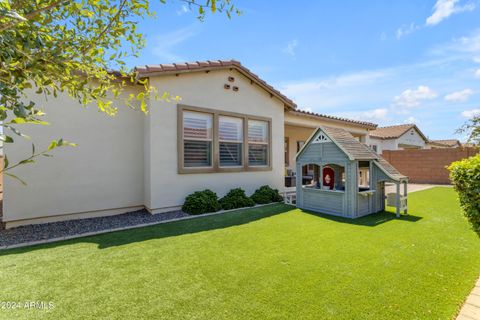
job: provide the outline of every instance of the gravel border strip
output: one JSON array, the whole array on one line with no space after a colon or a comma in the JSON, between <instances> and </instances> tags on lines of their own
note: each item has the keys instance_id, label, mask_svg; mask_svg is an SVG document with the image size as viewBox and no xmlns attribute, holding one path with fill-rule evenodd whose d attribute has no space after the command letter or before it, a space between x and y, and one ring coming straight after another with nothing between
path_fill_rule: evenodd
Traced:
<instances>
[{"instance_id":1,"label":"gravel border strip","mask_svg":"<svg viewBox=\"0 0 480 320\"><path fill-rule=\"evenodd\" d=\"M8 245L4 245L0 246L0 250L6 250L11 249L51 243L67 240L85 237L133 229L162 224L171 222L194 219L204 217L213 216L236 211L255 208L278 204L283 204L283 202L276 202L278 203L260 204L252 207L233 209L197 215L188 215L177 218L168 219L157 221L137 224L114 228L108 228L103 230L80 233L72 235L65 236L19 243ZM70 222L75 222L86 219L79 219L77 220L70 220ZM157 214L160 215L170 213L175 213L176 211ZM98 218L88 218L91 219L100 219ZM99 217L102 218L110 218L108 217ZM12 228L7 230L13 230ZM1 236L1 229L0 234Z\"/></svg>"}]
</instances>

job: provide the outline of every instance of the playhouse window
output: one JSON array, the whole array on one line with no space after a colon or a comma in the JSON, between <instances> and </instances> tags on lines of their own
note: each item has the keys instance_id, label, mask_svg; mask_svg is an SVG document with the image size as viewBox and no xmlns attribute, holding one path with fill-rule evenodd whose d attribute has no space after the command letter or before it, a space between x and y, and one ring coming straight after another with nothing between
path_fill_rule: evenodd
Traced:
<instances>
[{"instance_id":1,"label":"playhouse window","mask_svg":"<svg viewBox=\"0 0 480 320\"><path fill-rule=\"evenodd\" d=\"M338 165L332 164L327 164L322 166L315 164L307 164L302 167L302 185L308 188L313 188L325 190L336 191L345 191L345 172L344 167Z\"/></svg>"},{"instance_id":2,"label":"playhouse window","mask_svg":"<svg viewBox=\"0 0 480 320\"><path fill-rule=\"evenodd\" d=\"M365 191L370 189L370 162L368 161L359 161L358 179L358 183L359 191Z\"/></svg>"}]
</instances>

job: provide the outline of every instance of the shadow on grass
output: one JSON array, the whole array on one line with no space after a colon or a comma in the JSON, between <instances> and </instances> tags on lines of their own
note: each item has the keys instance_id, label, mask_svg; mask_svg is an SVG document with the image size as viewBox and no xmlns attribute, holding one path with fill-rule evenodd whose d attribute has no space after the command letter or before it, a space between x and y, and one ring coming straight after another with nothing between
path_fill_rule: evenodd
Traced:
<instances>
[{"instance_id":1,"label":"shadow on grass","mask_svg":"<svg viewBox=\"0 0 480 320\"><path fill-rule=\"evenodd\" d=\"M223 214L201 217L185 220L169 222L155 225L97 235L45 244L15 249L0 251L0 256L12 254L19 254L36 250L52 248L67 245L79 243L96 243L100 249L124 245L132 243L196 233L206 231L217 229L221 229L245 224L289 211L296 208L292 206L283 204L277 204L254 208L241 209Z\"/></svg>"},{"instance_id":2,"label":"shadow on grass","mask_svg":"<svg viewBox=\"0 0 480 320\"><path fill-rule=\"evenodd\" d=\"M337 216L329 215L308 210L301 210L302 212L323 218L333 221L355 225L374 227L392 220L397 220L401 221L414 222L418 221L422 219L422 217L415 216L411 215L401 215L398 219L395 213L387 211L380 212L372 214L362 217L354 219Z\"/></svg>"}]
</instances>

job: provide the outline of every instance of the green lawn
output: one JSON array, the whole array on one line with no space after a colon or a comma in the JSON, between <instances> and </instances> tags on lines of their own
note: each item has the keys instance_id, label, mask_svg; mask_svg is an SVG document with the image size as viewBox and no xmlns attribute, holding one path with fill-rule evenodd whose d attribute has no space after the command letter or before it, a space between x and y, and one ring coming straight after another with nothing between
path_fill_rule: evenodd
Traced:
<instances>
[{"instance_id":1,"label":"green lawn","mask_svg":"<svg viewBox=\"0 0 480 320\"><path fill-rule=\"evenodd\" d=\"M0 319L82 319L97 318L120 319L264 319L452 319L480 273L480 239L470 228L462 216L453 190L449 188L436 188L410 194L410 216L395 220L393 213L378 214L355 220L337 218L306 212L282 204L167 224L46 245L0 252L0 301L52 301L56 306L51 310L0 310Z\"/></svg>"}]
</instances>

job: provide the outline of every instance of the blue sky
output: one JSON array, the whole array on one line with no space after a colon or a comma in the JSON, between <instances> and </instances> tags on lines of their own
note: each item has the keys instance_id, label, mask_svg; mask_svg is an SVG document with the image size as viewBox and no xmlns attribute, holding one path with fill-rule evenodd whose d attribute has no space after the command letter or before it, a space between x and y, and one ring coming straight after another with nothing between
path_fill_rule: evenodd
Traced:
<instances>
[{"instance_id":1,"label":"blue sky","mask_svg":"<svg viewBox=\"0 0 480 320\"><path fill-rule=\"evenodd\" d=\"M138 27L147 36L147 45L139 58L128 60L130 65L134 65L218 59L236 59L298 103L299 108L317 112L371 121L383 125L415 122L429 138L437 139L454 137L464 139L453 132L469 117L480 112L480 1L476 0L314 1L255 1L238 0L234 3L244 13L229 20L223 15L207 16L203 23L196 20L196 13L180 1L156 6L157 19L140 21Z\"/></svg>"}]
</instances>

